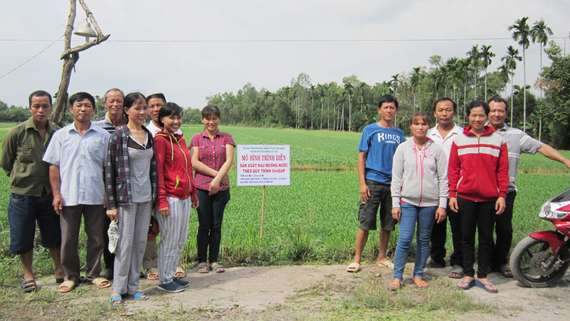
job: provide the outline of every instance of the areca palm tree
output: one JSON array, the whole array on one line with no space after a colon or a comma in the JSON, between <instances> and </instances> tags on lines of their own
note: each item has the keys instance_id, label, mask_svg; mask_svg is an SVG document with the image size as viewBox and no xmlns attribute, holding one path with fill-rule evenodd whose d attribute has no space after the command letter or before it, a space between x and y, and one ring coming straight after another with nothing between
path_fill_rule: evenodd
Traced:
<instances>
[{"instance_id":1,"label":"areca palm tree","mask_svg":"<svg viewBox=\"0 0 570 321\"><path fill-rule=\"evenodd\" d=\"M416 110L416 102L417 88L420 82L421 78L421 67L415 67L414 66L413 71L411 78L411 84L414 101L413 103L414 105L414 113Z\"/></svg>"},{"instance_id":2,"label":"areca palm tree","mask_svg":"<svg viewBox=\"0 0 570 321\"><path fill-rule=\"evenodd\" d=\"M541 21L536 21L533 26L530 32L532 39L533 44L537 42L540 44L540 71L542 71L542 60L543 46L547 44L549 35L553 35L551 28L547 26L543 19L539 20ZM541 98L543 91L541 88Z\"/></svg>"},{"instance_id":3,"label":"areca palm tree","mask_svg":"<svg viewBox=\"0 0 570 321\"><path fill-rule=\"evenodd\" d=\"M477 96L477 81L479 69L480 55L479 48L478 50L478 45L474 45L471 49L471 50L466 53L468 57L470 63L473 68L474 72L474 100L476 100Z\"/></svg>"},{"instance_id":4,"label":"areca palm tree","mask_svg":"<svg viewBox=\"0 0 570 321\"><path fill-rule=\"evenodd\" d=\"M507 55L501 58L503 62L508 69L511 77L511 115L510 122L512 127L513 123L513 114L514 82L514 72L517 66L517 60L520 61L522 60L522 57L518 55L519 53L518 49L517 49L512 46L507 47Z\"/></svg>"},{"instance_id":5,"label":"areca palm tree","mask_svg":"<svg viewBox=\"0 0 570 321\"><path fill-rule=\"evenodd\" d=\"M514 25L509 26L508 29L509 31L513 30L513 39L519 43L522 47L523 55L524 87L526 88L526 67L525 50L529 47L530 43L530 39L531 33L530 28L527 22L528 17L524 17L521 19L517 19ZM526 131L526 89L523 93L523 131Z\"/></svg>"},{"instance_id":6,"label":"areca palm tree","mask_svg":"<svg viewBox=\"0 0 570 321\"><path fill-rule=\"evenodd\" d=\"M488 67L492 62L492 57L496 57L494 53L489 50L493 46L489 46L483 45L481 49L480 56L482 60L482 65L485 69L485 91L484 93L485 101L487 101L487 73Z\"/></svg>"}]
</instances>

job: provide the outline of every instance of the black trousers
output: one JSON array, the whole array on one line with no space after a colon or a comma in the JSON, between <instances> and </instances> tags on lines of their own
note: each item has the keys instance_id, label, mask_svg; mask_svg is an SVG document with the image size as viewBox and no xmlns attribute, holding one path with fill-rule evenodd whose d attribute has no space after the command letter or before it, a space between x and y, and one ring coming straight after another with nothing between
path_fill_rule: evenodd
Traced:
<instances>
[{"instance_id":1,"label":"black trousers","mask_svg":"<svg viewBox=\"0 0 570 321\"><path fill-rule=\"evenodd\" d=\"M509 262L508 258L512 242L513 232L512 223L514 202L516 197L517 191L513 191L508 193L507 192L506 203L506 208L503 214L496 216L495 225L496 240L492 266L497 269Z\"/></svg>"},{"instance_id":2,"label":"black trousers","mask_svg":"<svg viewBox=\"0 0 570 321\"><path fill-rule=\"evenodd\" d=\"M218 258L221 239L221 232L224 210L230 198L230 194L229 190L221 191L213 195L208 195L208 191L198 189L199 208L197 208L199 223L197 235L197 246L198 262L210 262L208 263L218 262Z\"/></svg>"},{"instance_id":3,"label":"black trousers","mask_svg":"<svg viewBox=\"0 0 570 321\"><path fill-rule=\"evenodd\" d=\"M439 224L435 223L432 230L430 254L431 258L437 263L444 264L444 260L446 253L445 245L447 237L447 220L449 220L452 235L453 247L453 252L450 258L450 266L456 265L463 266L463 263L461 247L461 223L460 219L461 217L459 213L454 212L448 207L446 211L447 218Z\"/></svg>"},{"instance_id":4,"label":"black trousers","mask_svg":"<svg viewBox=\"0 0 570 321\"><path fill-rule=\"evenodd\" d=\"M461 215L462 237L462 252L465 276L474 277L475 245L475 232L478 232L478 263L477 278L486 278L487 274L491 272L491 264L494 248L493 234L496 214L495 213L495 201L487 202L475 202L458 197L458 204Z\"/></svg>"}]
</instances>

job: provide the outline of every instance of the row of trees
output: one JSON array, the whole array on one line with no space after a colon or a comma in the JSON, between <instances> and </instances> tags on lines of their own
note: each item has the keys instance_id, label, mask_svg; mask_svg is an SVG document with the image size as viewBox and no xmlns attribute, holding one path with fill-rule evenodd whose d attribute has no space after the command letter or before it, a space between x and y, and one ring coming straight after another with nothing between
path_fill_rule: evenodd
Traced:
<instances>
[{"instance_id":1,"label":"row of trees","mask_svg":"<svg viewBox=\"0 0 570 321\"><path fill-rule=\"evenodd\" d=\"M502 54L490 45L473 45L464 57L451 57L444 60L439 54L429 57L429 67L418 66L409 71L394 75L388 80L371 85L361 81L355 75L344 77L341 84L334 82L313 85L309 76L303 73L291 80L290 85L271 92L265 88L257 89L249 83L235 93L219 93L208 97L209 103L220 107L226 124L271 127L289 127L307 129L324 129L340 131L358 131L377 118L376 102L383 94L394 94L400 101L400 111L395 125L405 129L410 114L415 111L431 111L433 102L440 97L450 97L460 105L458 123L465 124L464 107L474 99L486 100L493 96L501 96L510 100L509 124L523 129L536 137L545 138L555 145L560 146L551 122L556 113L558 121L563 114L562 105L555 103L553 84L566 88L570 83L547 71L555 69L564 61L559 47L553 42L545 49L552 31L543 20L536 21L531 28L528 24L528 17L524 17L508 27L514 40L520 45L522 52L513 45L506 46ZM534 85L542 93L538 99L532 94L526 80L526 51L532 42L540 45L540 67L543 72ZM521 86L514 83L514 76L520 61L523 65L524 81ZM546 51L553 65L542 68L542 51ZM501 65L497 70L488 70L495 57L500 57Z\"/></svg>"}]
</instances>

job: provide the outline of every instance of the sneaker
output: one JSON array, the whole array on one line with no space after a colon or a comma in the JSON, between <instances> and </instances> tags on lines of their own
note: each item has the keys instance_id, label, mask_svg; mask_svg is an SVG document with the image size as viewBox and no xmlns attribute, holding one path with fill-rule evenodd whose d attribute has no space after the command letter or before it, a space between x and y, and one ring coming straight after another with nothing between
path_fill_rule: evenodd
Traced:
<instances>
[{"instance_id":1,"label":"sneaker","mask_svg":"<svg viewBox=\"0 0 570 321\"><path fill-rule=\"evenodd\" d=\"M158 285L158 289L164 291L172 293L176 293L184 291L184 287L173 281L170 282L165 284L160 284Z\"/></svg>"},{"instance_id":2,"label":"sneaker","mask_svg":"<svg viewBox=\"0 0 570 321\"><path fill-rule=\"evenodd\" d=\"M173 281L176 283L181 286L185 288L189 286L189 282L176 277L175 278L174 276Z\"/></svg>"}]
</instances>

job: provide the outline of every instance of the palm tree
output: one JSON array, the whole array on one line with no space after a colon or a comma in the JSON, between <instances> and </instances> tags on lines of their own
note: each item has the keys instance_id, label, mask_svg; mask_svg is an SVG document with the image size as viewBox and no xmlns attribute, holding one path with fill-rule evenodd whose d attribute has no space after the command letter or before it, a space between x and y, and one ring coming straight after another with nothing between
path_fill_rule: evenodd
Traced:
<instances>
[{"instance_id":1,"label":"palm tree","mask_svg":"<svg viewBox=\"0 0 570 321\"><path fill-rule=\"evenodd\" d=\"M445 64L447 71L447 77L450 81L452 85L453 89L453 100L456 101L456 96L457 82L459 79L457 74L459 58L455 57L452 57L447 60Z\"/></svg>"},{"instance_id":2,"label":"palm tree","mask_svg":"<svg viewBox=\"0 0 570 321\"><path fill-rule=\"evenodd\" d=\"M522 47L523 51L523 60L524 82L524 87L526 88L526 67L525 50L529 47L530 43L530 28L527 22L528 17L524 17L521 19L517 19L514 25L508 27L508 31L514 30L513 35L513 39L519 43ZM523 93L523 131L526 131L526 90Z\"/></svg>"},{"instance_id":3,"label":"palm tree","mask_svg":"<svg viewBox=\"0 0 570 321\"><path fill-rule=\"evenodd\" d=\"M471 49L471 50L466 53L468 57L470 63L473 67L474 71L474 99L475 101L477 97L476 93L477 89L477 82L479 67L480 57L480 53L478 49L478 45L474 45Z\"/></svg>"},{"instance_id":4,"label":"palm tree","mask_svg":"<svg viewBox=\"0 0 570 321\"><path fill-rule=\"evenodd\" d=\"M420 82L420 78L421 76L420 71L421 73L421 67L415 67L414 66L413 71L411 78L411 84L414 100L414 113L416 110L416 102L417 88Z\"/></svg>"},{"instance_id":5,"label":"palm tree","mask_svg":"<svg viewBox=\"0 0 570 321\"><path fill-rule=\"evenodd\" d=\"M501 59L507 67L511 76L511 114L510 123L513 127L513 115L514 81L514 72L517 66L517 60L520 61L522 60L522 57L518 55L519 51L511 45L507 49L507 55L501 58Z\"/></svg>"},{"instance_id":6,"label":"palm tree","mask_svg":"<svg viewBox=\"0 0 570 321\"><path fill-rule=\"evenodd\" d=\"M493 46L489 46L483 45L481 49L480 56L482 60L482 64L485 69L485 94L484 92L485 101L487 101L487 71L488 67L492 62L492 57L496 57L494 53L489 50Z\"/></svg>"},{"instance_id":7,"label":"palm tree","mask_svg":"<svg viewBox=\"0 0 570 321\"><path fill-rule=\"evenodd\" d=\"M457 72L462 80L464 85L464 91L463 100L464 112L467 99L468 74L469 68L470 63L468 58L461 58L458 63L458 67ZM460 119L464 120L464 113L459 113L460 115Z\"/></svg>"},{"instance_id":8,"label":"palm tree","mask_svg":"<svg viewBox=\"0 0 570 321\"><path fill-rule=\"evenodd\" d=\"M543 19L539 21L535 22L530 32L532 39L533 44L537 42L540 44L540 71L542 71L542 60L543 46L547 44L549 35L553 35L551 28L547 26ZM543 91L541 88L541 98Z\"/></svg>"}]
</instances>

